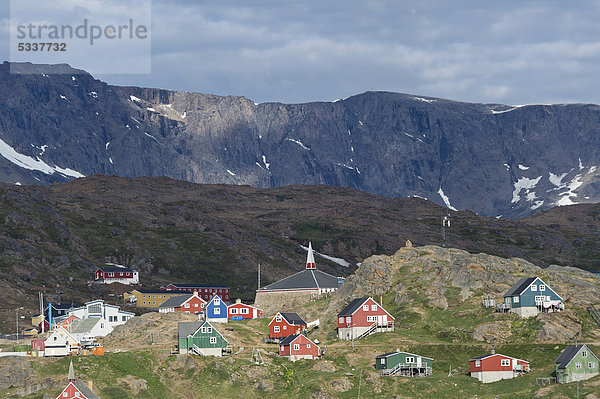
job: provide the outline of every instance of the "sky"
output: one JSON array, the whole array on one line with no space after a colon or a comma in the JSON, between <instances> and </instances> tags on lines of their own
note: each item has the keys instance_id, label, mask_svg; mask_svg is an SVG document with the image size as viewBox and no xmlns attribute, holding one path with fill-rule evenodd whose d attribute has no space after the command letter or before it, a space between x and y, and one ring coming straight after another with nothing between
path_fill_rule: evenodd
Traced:
<instances>
[{"instance_id":1,"label":"sky","mask_svg":"<svg viewBox=\"0 0 600 399\"><path fill-rule=\"evenodd\" d=\"M584 102L599 103L600 87L600 22L600 1L520 1L506 0L501 2L454 0L450 1L314 0L299 1L273 0L153 0L151 7L151 74L94 74L97 78L112 84L163 88L223 95L241 95L259 103L275 101L289 103L336 100L371 90L391 91L474 102L513 104ZM0 60L10 60L10 2L3 0L0 6ZM123 12L135 15L136 5L122 1ZM77 7L78 0L61 0L69 7Z\"/></svg>"}]
</instances>

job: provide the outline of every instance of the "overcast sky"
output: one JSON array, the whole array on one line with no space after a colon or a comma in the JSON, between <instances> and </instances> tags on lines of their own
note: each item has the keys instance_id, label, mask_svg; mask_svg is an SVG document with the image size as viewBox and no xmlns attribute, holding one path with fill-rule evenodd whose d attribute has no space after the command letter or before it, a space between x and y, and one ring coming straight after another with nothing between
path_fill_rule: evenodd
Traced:
<instances>
[{"instance_id":1,"label":"overcast sky","mask_svg":"<svg viewBox=\"0 0 600 399\"><path fill-rule=\"evenodd\" d=\"M444 1L420 1L282 0L217 0L203 1L181 0L152 0L152 75L103 75L95 77L113 84L147 86L225 95L243 95L257 102L275 101L288 102L326 101L343 98L369 90L385 90L475 102L516 104L537 103L588 102L599 103L600 89L600 1ZM0 9L0 57L9 60L9 2L3 0Z\"/></svg>"}]
</instances>

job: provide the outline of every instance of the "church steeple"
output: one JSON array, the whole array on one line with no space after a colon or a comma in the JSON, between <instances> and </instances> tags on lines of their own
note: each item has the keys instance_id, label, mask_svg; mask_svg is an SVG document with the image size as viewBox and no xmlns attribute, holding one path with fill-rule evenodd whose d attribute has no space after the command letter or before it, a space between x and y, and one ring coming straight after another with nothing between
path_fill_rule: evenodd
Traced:
<instances>
[{"instance_id":1,"label":"church steeple","mask_svg":"<svg viewBox=\"0 0 600 399\"><path fill-rule=\"evenodd\" d=\"M315 263L313 251L311 242L309 242L308 252L307 256L306 269L316 269L316 265Z\"/></svg>"},{"instance_id":2,"label":"church steeple","mask_svg":"<svg viewBox=\"0 0 600 399\"><path fill-rule=\"evenodd\" d=\"M75 377L72 360L71 359L68 375L68 381L71 382L75 382Z\"/></svg>"}]
</instances>

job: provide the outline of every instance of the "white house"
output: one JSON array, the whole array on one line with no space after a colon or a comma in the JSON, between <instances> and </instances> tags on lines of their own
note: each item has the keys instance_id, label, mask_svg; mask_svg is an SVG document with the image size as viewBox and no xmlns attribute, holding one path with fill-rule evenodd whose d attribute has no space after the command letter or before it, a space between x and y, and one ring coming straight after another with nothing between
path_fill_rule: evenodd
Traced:
<instances>
[{"instance_id":1,"label":"white house","mask_svg":"<svg viewBox=\"0 0 600 399\"><path fill-rule=\"evenodd\" d=\"M123 311L116 305L105 304L103 300L95 300L86 303L82 307L71 309L68 314L76 316L80 319L97 318L102 318L107 322L109 326L114 327L123 324L136 315L131 312Z\"/></svg>"},{"instance_id":2,"label":"white house","mask_svg":"<svg viewBox=\"0 0 600 399\"><path fill-rule=\"evenodd\" d=\"M91 317L83 320L74 320L69 327L71 333L83 346L93 343L95 337L104 337L113 331L113 327L102 317Z\"/></svg>"},{"instance_id":3,"label":"white house","mask_svg":"<svg viewBox=\"0 0 600 399\"><path fill-rule=\"evenodd\" d=\"M58 327L45 341L44 356L66 356L73 352L77 352L79 349L79 341L63 327Z\"/></svg>"}]
</instances>

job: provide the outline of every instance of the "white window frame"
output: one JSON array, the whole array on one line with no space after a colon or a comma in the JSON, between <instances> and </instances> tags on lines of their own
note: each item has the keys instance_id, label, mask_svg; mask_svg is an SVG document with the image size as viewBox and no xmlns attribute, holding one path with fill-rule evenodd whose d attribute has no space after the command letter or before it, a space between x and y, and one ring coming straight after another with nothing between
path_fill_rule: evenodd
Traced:
<instances>
[{"instance_id":1,"label":"white window frame","mask_svg":"<svg viewBox=\"0 0 600 399\"><path fill-rule=\"evenodd\" d=\"M216 315L220 315L220 309L219 307L215 307L214 310L214 314Z\"/></svg>"},{"instance_id":2,"label":"white window frame","mask_svg":"<svg viewBox=\"0 0 600 399\"><path fill-rule=\"evenodd\" d=\"M513 303L519 303L519 296L514 296L513 299Z\"/></svg>"},{"instance_id":3,"label":"white window frame","mask_svg":"<svg viewBox=\"0 0 600 399\"><path fill-rule=\"evenodd\" d=\"M231 314L237 314L238 312L237 313L238 309L236 308L231 308L230 311Z\"/></svg>"},{"instance_id":4,"label":"white window frame","mask_svg":"<svg viewBox=\"0 0 600 399\"><path fill-rule=\"evenodd\" d=\"M298 344L294 344L294 350L297 351L300 349L300 345Z\"/></svg>"},{"instance_id":5,"label":"white window frame","mask_svg":"<svg viewBox=\"0 0 600 399\"><path fill-rule=\"evenodd\" d=\"M189 308L190 306L189 302L188 304L187 302L184 306L185 308Z\"/></svg>"},{"instance_id":6,"label":"white window frame","mask_svg":"<svg viewBox=\"0 0 600 399\"><path fill-rule=\"evenodd\" d=\"M210 344L216 344L217 342L217 338L215 337L210 337Z\"/></svg>"},{"instance_id":7,"label":"white window frame","mask_svg":"<svg viewBox=\"0 0 600 399\"><path fill-rule=\"evenodd\" d=\"M538 286L536 284L532 284L531 287L531 291L537 291Z\"/></svg>"},{"instance_id":8,"label":"white window frame","mask_svg":"<svg viewBox=\"0 0 600 399\"><path fill-rule=\"evenodd\" d=\"M575 364L575 368L577 369L581 369L582 367L582 366L581 362L576 362Z\"/></svg>"},{"instance_id":9,"label":"white window frame","mask_svg":"<svg viewBox=\"0 0 600 399\"><path fill-rule=\"evenodd\" d=\"M280 326L274 326L274 331L275 333L279 333L280 331Z\"/></svg>"},{"instance_id":10,"label":"white window frame","mask_svg":"<svg viewBox=\"0 0 600 399\"><path fill-rule=\"evenodd\" d=\"M510 366L510 359L501 359L501 367L505 367Z\"/></svg>"},{"instance_id":11,"label":"white window frame","mask_svg":"<svg viewBox=\"0 0 600 399\"><path fill-rule=\"evenodd\" d=\"M595 362L588 362L588 368L592 369L595 368Z\"/></svg>"},{"instance_id":12,"label":"white window frame","mask_svg":"<svg viewBox=\"0 0 600 399\"><path fill-rule=\"evenodd\" d=\"M341 318L340 316L338 322L341 324L343 324L345 320L346 319L342 316Z\"/></svg>"},{"instance_id":13,"label":"white window frame","mask_svg":"<svg viewBox=\"0 0 600 399\"><path fill-rule=\"evenodd\" d=\"M587 357L587 352L588 351L584 350L582 352L582 357Z\"/></svg>"},{"instance_id":14,"label":"white window frame","mask_svg":"<svg viewBox=\"0 0 600 399\"><path fill-rule=\"evenodd\" d=\"M408 364L412 364L416 363L415 361L415 357L411 356L405 358L405 362Z\"/></svg>"},{"instance_id":15,"label":"white window frame","mask_svg":"<svg viewBox=\"0 0 600 399\"><path fill-rule=\"evenodd\" d=\"M248 314L249 312L248 313L248 308L241 308L240 310L242 311L239 313L244 314Z\"/></svg>"},{"instance_id":16,"label":"white window frame","mask_svg":"<svg viewBox=\"0 0 600 399\"><path fill-rule=\"evenodd\" d=\"M546 286L542 284L539 286L539 291L544 291L546 290Z\"/></svg>"},{"instance_id":17,"label":"white window frame","mask_svg":"<svg viewBox=\"0 0 600 399\"><path fill-rule=\"evenodd\" d=\"M373 315L374 316L367 316L367 322L368 322L372 323L377 321L377 316Z\"/></svg>"},{"instance_id":18,"label":"white window frame","mask_svg":"<svg viewBox=\"0 0 600 399\"><path fill-rule=\"evenodd\" d=\"M213 332L213 328L211 327L207 327L207 333L209 333L209 334Z\"/></svg>"},{"instance_id":19,"label":"white window frame","mask_svg":"<svg viewBox=\"0 0 600 399\"><path fill-rule=\"evenodd\" d=\"M308 349L312 346L310 344L306 344L307 349Z\"/></svg>"},{"instance_id":20,"label":"white window frame","mask_svg":"<svg viewBox=\"0 0 600 399\"><path fill-rule=\"evenodd\" d=\"M377 312L377 306L376 304L372 304L371 307L371 311L375 312L376 310Z\"/></svg>"},{"instance_id":21,"label":"white window frame","mask_svg":"<svg viewBox=\"0 0 600 399\"><path fill-rule=\"evenodd\" d=\"M220 306L220 300L217 298L215 298L214 302L215 306Z\"/></svg>"},{"instance_id":22,"label":"white window frame","mask_svg":"<svg viewBox=\"0 0 600 399\"><path fill-rule=\"evenodd\" d=\"M351 316L347 316L346 319L346 323L349 324L352 322L351 318L352 320Z\"/></svg>"},{"instance_id":23,"label":"white window frame","mask_svg":"<svg viewBox=\"0 0 600 399\"><path fill-rule=\"evenodd\" d=\"M202 327L201 329L201 333L205 334L206 332L206 327Z\"/></svg>"},{"instance_id":24,"label":"white window frame","mask_svg":"<svg viewBox=\"0 0 600 399\"><path fill-rule=\"evenodd\" d=\"M477 359L479 360L475 360L475 367L480 367L481 365L481 360Z\"/></svg>"},{"instance_id":25,"label":"white window frame","mask_svg":"<svg viewBox=\"0 0 600 399\"><path fill-rule=\"evenodd\" d=\"M275 318L276 322L281 322L282 320L281 314L280 316L279 314L275 316L277 317Z\"/></svg>"},{"instance_id":26,"label":"white window frame","mask_svg":"<svg viewBox=\"0 0 600 399\"><path fill-rule=\"evenodd\" d=\"M363 311L369 311L369 306L370 305L367 304L363 305Z\"/></svg>"}]
</instances>

